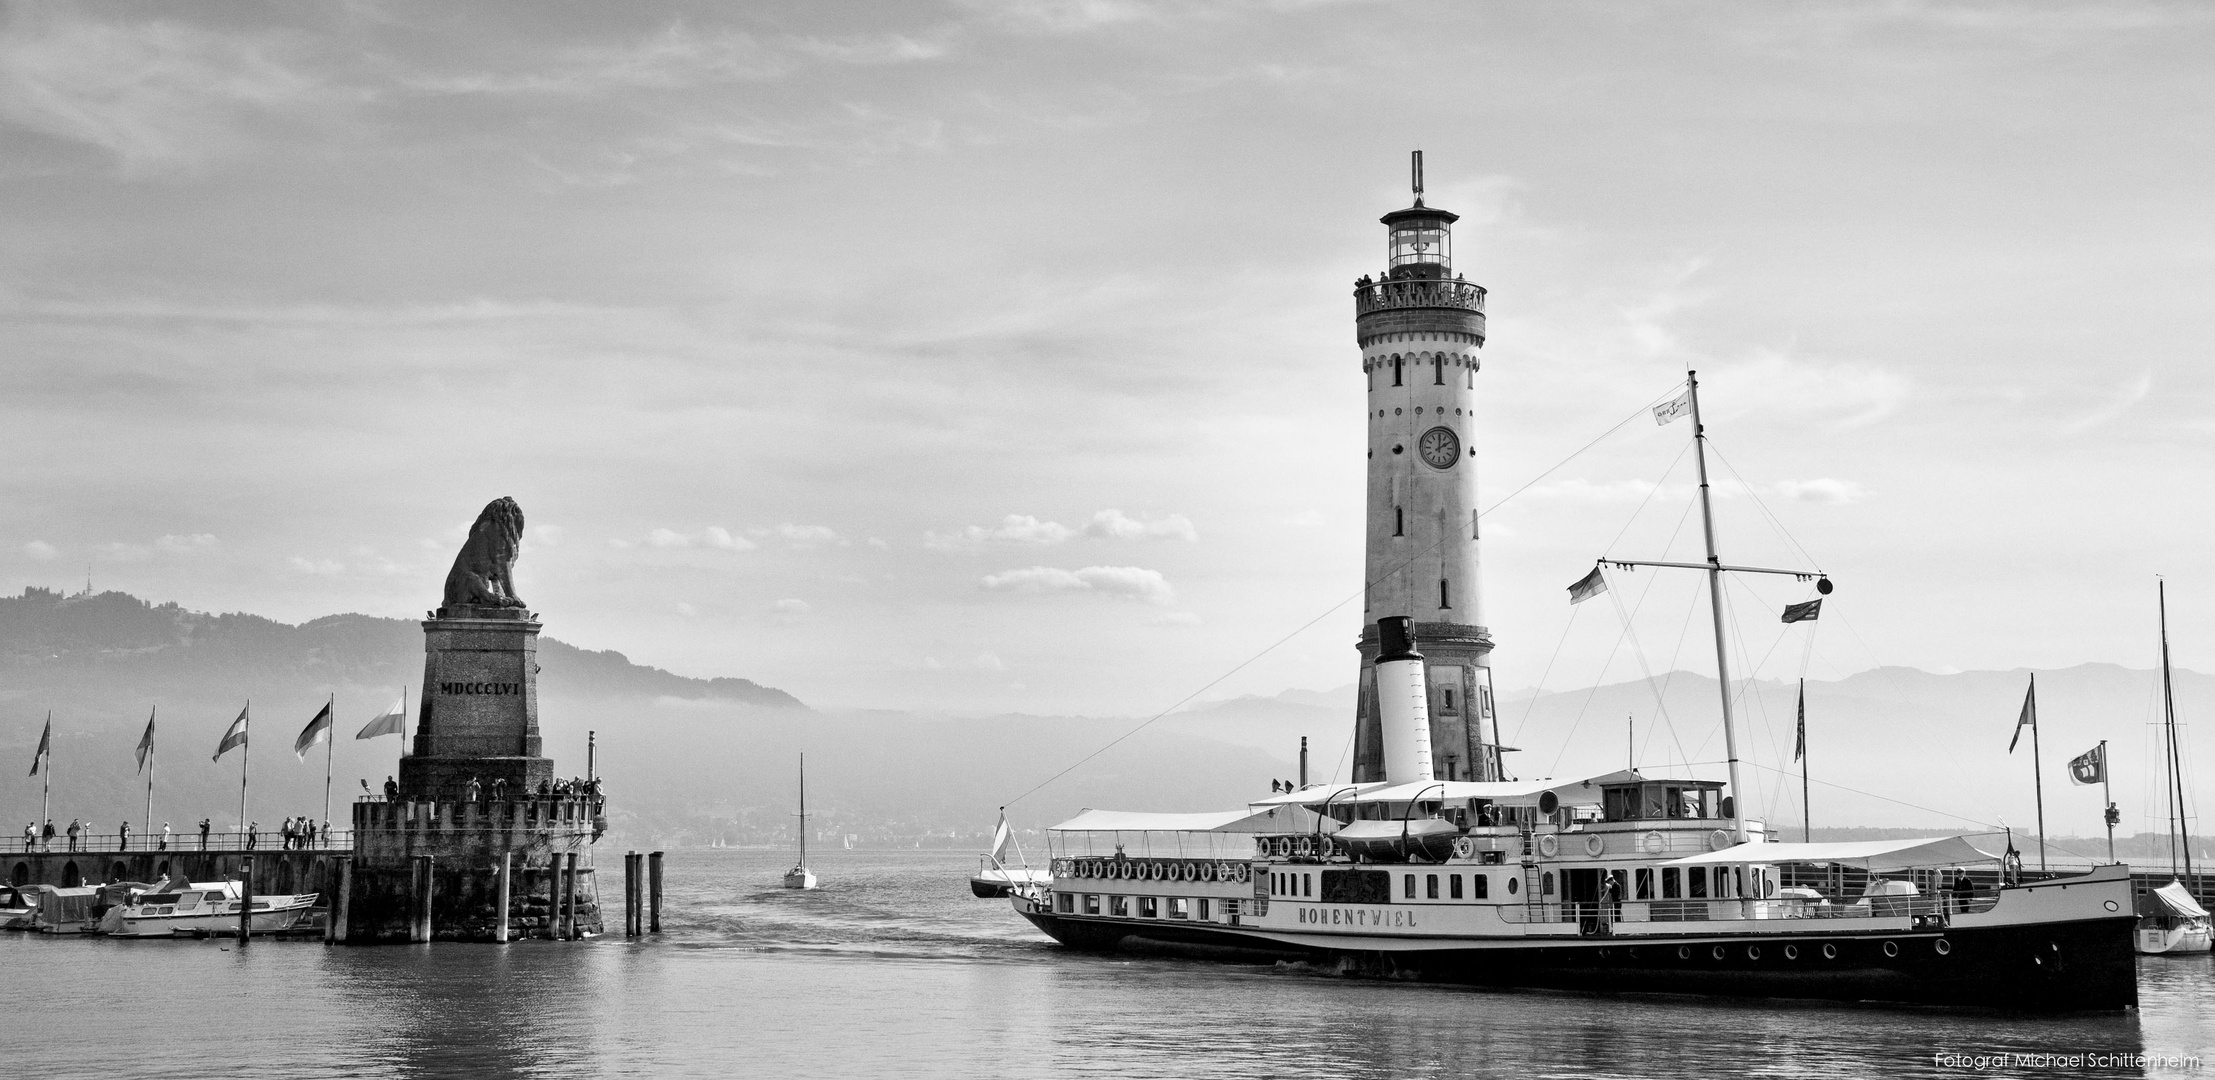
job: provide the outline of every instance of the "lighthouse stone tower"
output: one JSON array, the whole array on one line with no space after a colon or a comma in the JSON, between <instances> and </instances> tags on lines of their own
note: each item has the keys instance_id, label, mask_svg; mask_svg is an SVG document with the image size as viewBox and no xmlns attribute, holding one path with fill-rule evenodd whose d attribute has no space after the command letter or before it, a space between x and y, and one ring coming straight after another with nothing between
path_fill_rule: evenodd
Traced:
<instances>
[{"instance_id":1,"label":"lighthouse stone tower","mask_svg":"<svg viewBox=\"0 0 2215 1080\"><path fill-rule=\"evenodd\" d=\"M1416 779L1386 775L1375 673L1378 619L1407 616L1426 666L1432 773L1438 780L1493 780L1501 778L1488 658L1492 642L1481 615L1475 463L1473 446L1475 379L1485 338L1484 290L1453 270L1451 227L1458 215L1424 205L1421 151L1413 156L1413 205L1380 218L1388 231L1388 261L1381 279L1359 278L1354 291L1357 338L1367 385L1368 445L1365 615L1352 779L1357 782Z\"/></svg>"}]
</instances>

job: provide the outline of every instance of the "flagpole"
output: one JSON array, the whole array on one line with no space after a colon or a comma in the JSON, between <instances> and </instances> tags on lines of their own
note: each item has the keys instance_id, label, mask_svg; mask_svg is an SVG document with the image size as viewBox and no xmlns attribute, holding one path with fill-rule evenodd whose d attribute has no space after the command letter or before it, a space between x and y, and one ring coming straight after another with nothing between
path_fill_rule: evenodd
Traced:
<instances>
[{"instance_id":1,"label":"flagpole","mask_svg":"<svg viewBox=\"0 0 2215 1080\"><path fill-rule=\"evenodd\" d=\"M242 711L242 717L248 717L248 730L241 746L242 753L241 796L239 824L240 844L244 846L247 823L247 797L248 761L250 754L250 698Z\"/></svg>"},{"instance_id":2,"label":"flagpole","mask_svg":"<svg viewBox=\"0 0 2215 1080\"><path fill-rule=\"evenodd\" d=\"M1721 566L1717 552L1704 451L1704 426L1700 415L1696 371L1687 371L1688 396L1695 437L1694 443L1707 563L1706 568L1715 641L1721 712L1726 744L1728 780L1733 804L1731 815L1733 840L1741 843L1748 839L1744 824L1746 807L1736 802L1746 795L1740 783L1740 764L1736 741L1727 655L1727 638L1722 609Z\"/></svg>"},{"instance_id":3,"label":"flagpole","mask_svg":"<svg viewBox=\"0 0 2215 1080\"><path fill-rule=\"evenodd\" d=\"M148 778L146 802L146 814L141 833L142 837L150 834L151 811L155 778L156 761L154 745L150 737L147 749L147 768ZM157 705L150 709L149 726L149 735L151 735L158 709Z\"/></svg>"},{"instance_id":4,"label":"flagpole","mask_svg":"<svg viewBox=\"0 0 2215 1080\"><path fill-rule=\"evenodd\" d=\"M2107 741L2103 739L2100 743L2099 749L2103 790L2103 800L2110 811L2113 807L2111 787L2106 749ZM2114 837L2115 815L2103 811L2103 818L2106 823L2109 860L2111 864L2115 862Z\"/></svg>"},{"instance_id":5,"label":"flagpole","mask_svg":"<svg viewBox=\"0 0 2215 1080\"><path fill-rule=\"evenodd\" d=\"M335 691L330 695L327 707L330 711L330 723L325 732L325 738L327 746L326 767L326 787L322 825L327 829L330 813L332 770L332 763L335 752L336 735L335 722Z\"/></svg>"},{"instance_id":6,"label":"flagpole","mask_svg":"<svg viewBox=\"0 0 2215 1080\"><path fill-rule=\"evenodd\" d=\"M1808 756L1806 750L1805 726L1804 679L1802 677L1799 688L1798 736L1803 776L1803 842L1811 842L1811 821L1810 792L1808 776Z\"/></svg>"},{"instance_id":7,"label":"flagpole","mask_svg":"<svg viewBox=\"0 0 2215 1080\"><path fill-rule=\"evenodd\" d=\"M51 754L50 736L51 728L51 710L48 711L45 733L41 740L45 750L40 772L42 783L41 841L40 850L45 851L49 845L43 830L46 826L51 824L50 802Z\"/></svg>"},{"instance_id":8,"label":"flagpole","mask_svg":"<svg viewBox=\"0 0 2215 1080\"><path fill-rule=\"evenodd\" d=\"M2036 797L2041 873L2048 872L2044 828L2043 824L2042 773L2040 766L2039 731L2035 708L2035 672L2031 676L2033 752L2034 770L2034 789Z\"/></svg>"}]
</instances>

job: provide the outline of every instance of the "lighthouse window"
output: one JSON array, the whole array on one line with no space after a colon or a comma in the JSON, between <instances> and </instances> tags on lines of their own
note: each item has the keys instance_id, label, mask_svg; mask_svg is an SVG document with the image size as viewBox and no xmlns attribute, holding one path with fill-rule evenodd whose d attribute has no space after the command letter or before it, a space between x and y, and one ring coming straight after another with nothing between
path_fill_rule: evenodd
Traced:
<instances>
[{"instance_id":1,"label":"lighthouse window","mask_svg":"<svg viewBox=\"0 0 2215 1080\"><path fill-rule=\"evenodd\" d=\"M1434 385L1443 385L1443 358L1433 358L1434 374Z\"/></svg>"},{"instance_id":2,"label":"lighthouse window","mask_svg":"<svg viewBox=\"0 0 2215 1080\"><path fill-rule=\"evenodd\" d=\"M1394 536L1404 536L1404 509L1400 507L1395 507L1395 527Z\"/></svg>"},{"instance_id":3,"label":"lighthouse window","mask_svg":"<svg viewBox=\"0 0 2215 1080\"><path fill-rule=\"evenodd\" d=\"M1439 606L1443 609L1451 609L1449 584L1447 579L1441 579L1439 584L1440 594Z\"/></svg>"},{"instance_id":4,"label":"lighthouse window","mask_svg":"<svg viewBox=\"0 0 2215 1080\"><path fill-rule=\"evenodd\" d=\"M1393 383L1394 387L1403 385L1403 361L1396 356L1393 361L1394 378Z\"/></svg>"}]
</instances>

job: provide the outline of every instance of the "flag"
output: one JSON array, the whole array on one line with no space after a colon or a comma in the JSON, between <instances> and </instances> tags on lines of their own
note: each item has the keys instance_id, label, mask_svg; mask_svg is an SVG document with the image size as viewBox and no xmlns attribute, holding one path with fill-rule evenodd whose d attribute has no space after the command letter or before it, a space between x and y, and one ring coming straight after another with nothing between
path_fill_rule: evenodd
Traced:
<instances>
[{"instance_id":1,"label":"flag","mask_svg":"<svg viewBox=\"0 0 2215 1080\"><path fill-rule=\"evenodd\" d=\"M1006 821L1003 809L996 827L990 857L995 864L1000 862L1010 835L1010 829Z\"/></svg>"},{"instance_id":2,"label":"flag","mask_svg":"<svg viewBox=\"0 0 2215 1080\"><path fill-rule=\"evenodd\" d=\"M2026 696L2008 751L2011 755L2018 742L2025 727L2035 729L2036 723L2035 696L2035 677L2033 674Z\"/></svg>"},{"instance_id":3,"label":"flag","mask_svg":"<svg viewBox=\"0 0 2215 1080\"><path fill-rule=\"evenodd\" d=\"M332 705L328 703L312 718L296 739L294 749L297 757L303 761L308 748L329 738L333 724Z\"/></svg>"},{"instance_id":4,"label":"flag","mask_svg":"<svg viewBox=\"0 0 2215 1080\"><path fill-rule=\"evenodd\" d=\"M34 757L34 761L28 775L35 776L39 774L42 768L50 758L51 718L49 714Z\"/></svg>"},{"instance_id":5,"label":"flag","mask_svg":"<svg viewBox=\"0 0 2215 1080\"><path fill-rule=\"evenodd\" d=\"M1823 602L1821 598L1806 602L1786 605L1782 615L1782 622L1787 624L1803 621L1814 621L1818 619L1821 606Z\"/></svg>"},{"instance_id":6,"label":"flag","mask_svg":"<svg viewBox=\"0 0 2215 1080\"><path fill-rule=\"evenodd\" d=\"M136 754L139 771L143 772L149 757L153 751L155 736L155 720L154 713L150 711L149 721L136 748Z\"/></svg>"},{"instance_id":7,"label":"flag","mask_svg":"<svg viewBox=\"0 0 2215 1080\"><path fill-rule=\"evenodd\" d=\"M1568 588L1572 605L1582 602L1607 590L1607 584L1600 568L1595 567L1590 573Z\"/></svg>"},{"instance_id":8,"label":"flag","mask_svg":"<svg viewBox=\"0 0 2215 1080\"><path fill-rule=\"evenodd\" d=\"M368 739L389 734L397 734L404 735L406 719L405 714L405 695L389 711L371 720L356 736L357 740Z\"/></svg>"},{"instance_id":9,"label":"flag","mask_svg":"<svg viewBox=\"0 0 2215 1080\"><path fill-rule=\"evenodd\" d=\"M221 739L212 760L218 760L232 748L247 745L248 709L243 707L238 717L229 727Z\"/></svg>"},{"instance_id":10,"label":"flag","mask_svg":"<svg viewBox=\"0 0 2215 1080\"><path fill-rule=\"evenodd\" d=\"M1804 679L1800 682L1797 715L1797 735L1794 761L1799 761L1805 758L1806 750Z\"/></svg>"},{"instance_id":11,"label":"flag","mask_svg":"<svg viewBox=\"0 0 2215 1080\"><path fill-rule=\"evenodd\" d=\"M2069 768L2073 782L2080 785L2102 784L2106 779L2105 746L2103 744L2069 761Z\"/></svg>"},{"instance_id":12,"label":"flag","mask_svg":"<svg viewBox=\"0 0 2215 1080\"><path fill-rule=\"evenodd\" d=\"M1670 401L1653 407L1653 414L1657 425L1665 425L1677 418L1690 412L1690 393L1688 391Z\"/></svg>"}]
</instances>

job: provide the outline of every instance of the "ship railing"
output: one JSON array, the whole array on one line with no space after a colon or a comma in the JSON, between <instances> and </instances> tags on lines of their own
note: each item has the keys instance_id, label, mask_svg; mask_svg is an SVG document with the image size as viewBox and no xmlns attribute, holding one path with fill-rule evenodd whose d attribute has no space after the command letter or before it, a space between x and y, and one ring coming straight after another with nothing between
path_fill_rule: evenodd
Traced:
<instances>
[{"instance_id":1,"label":"ship railing","mask_svg":"<svg viewBox=\"0 0 2215 1080\"><path fill-rule=\"evenodd\" d=\"M1847 903L1790 899L1708 898L1599 902L1543 902L1501 906L1502 921L1527 924L1561 923L1683 922L1688 921L1895 918L1944 921L1954 916L1989 912L1999 903L1996 894L1967 897L1871 897Z\"/></svg>"}]
</instances>

